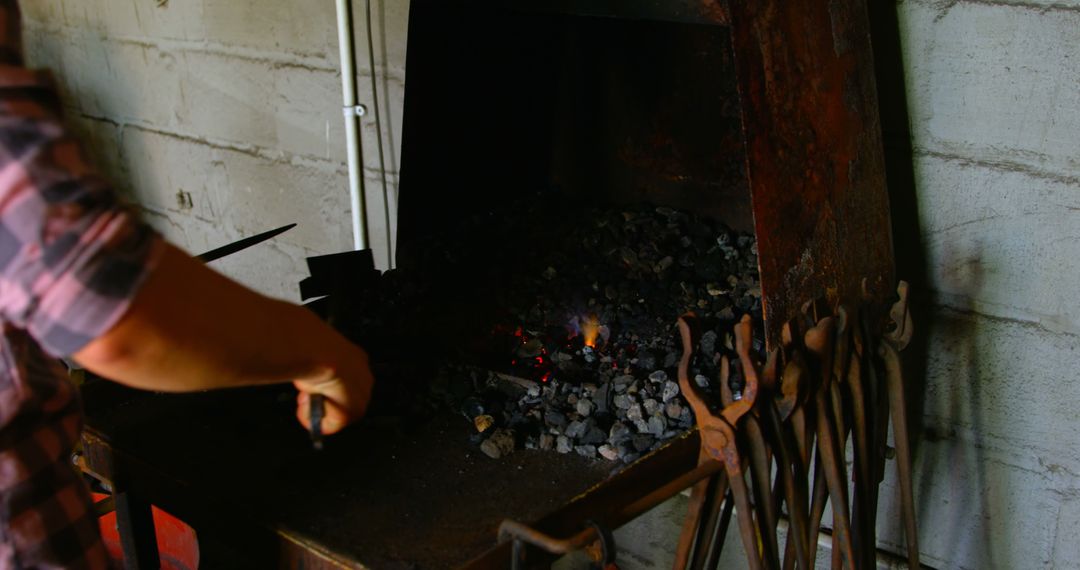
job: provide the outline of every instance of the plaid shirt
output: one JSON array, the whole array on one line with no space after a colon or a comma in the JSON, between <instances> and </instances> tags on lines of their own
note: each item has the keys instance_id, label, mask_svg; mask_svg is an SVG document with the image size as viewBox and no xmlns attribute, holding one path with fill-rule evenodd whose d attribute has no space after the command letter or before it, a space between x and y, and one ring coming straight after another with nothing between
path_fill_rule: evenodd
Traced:
<instances>
[{"instance_id":1,"label":"plaid shirt","mask_svg":"<svg viewBox=\"0 0 1080 570\"><path fill-rule=\"evenodd\" d=\"M81 149L61 124L59 101L48 74L22 68L19 8L16 0L0 0L0 326L0 481L0 568L105 568L108 564L85 484L70 463L70 455L80 435L81 413L77 392L54 357L70 355L107 330L121 317L159 249L160 239L126 207L88 165Z\"/></svg>"}]
</instances>

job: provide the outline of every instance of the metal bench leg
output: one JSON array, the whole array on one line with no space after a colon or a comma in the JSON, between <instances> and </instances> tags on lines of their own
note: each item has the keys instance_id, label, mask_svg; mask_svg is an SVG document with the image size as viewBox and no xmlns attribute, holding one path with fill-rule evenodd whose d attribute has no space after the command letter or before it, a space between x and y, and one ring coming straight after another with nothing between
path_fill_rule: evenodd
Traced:
<instances>
[{"instance_id":1,"label":"metal bench leg","mask_svg":"<svg viewBox=\"0 0 1080 570\"><path fill-rule=\"evenodd\" d=\"M127 492L118 492L114 495L115 501L118 527L124 558L125 570L154 570L160 568L160 559L157 545L155 528L150 503Z\"/></svg>"}]
</instances>

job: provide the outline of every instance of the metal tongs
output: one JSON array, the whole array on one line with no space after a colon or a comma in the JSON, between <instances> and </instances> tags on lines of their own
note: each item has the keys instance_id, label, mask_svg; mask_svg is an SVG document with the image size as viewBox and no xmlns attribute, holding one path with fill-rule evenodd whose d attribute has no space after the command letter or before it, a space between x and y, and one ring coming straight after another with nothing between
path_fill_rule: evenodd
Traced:
<instances>
[{"instance_id":1,"label":"metal tongs","mask_svg":"<svg viewBox=\"0 0 1080 570\"><path fill-rule=\"evenodd\" d=\"M752 341L750 316L746 316L735 328L736 350L742 366L745 383L740 393L725 395L723 407L719 414L714 414L695 384L689 379L689 366L697 343L696 316L688 313L678 321L684 352L678 371L680 389L694 412L701 439L701 453L699 464L714 461L721 463L725 470L711 479L697 483L692 489L690 508L676 555L675 568L686 567L693 547L694 553L693 567L716 567L732 508L736 508L741 538L752 570L764 570L763 554L771 567L775 565L775 541L771 555L767 545L764 553L759 550L757 536L758 530L744 474L743 456L739 449L736 433L741 421L755 423L758 438L751 436L753 463L765 457L767 467L767 452L760 438L760 428L751 412L757 399L759 382L757 369L749 355L749 348ZM725 356L721 364L721 385L726 389L729 378L729 362ZM767 490L758 496L769 495Z\"/></svg>"}]
</instances>

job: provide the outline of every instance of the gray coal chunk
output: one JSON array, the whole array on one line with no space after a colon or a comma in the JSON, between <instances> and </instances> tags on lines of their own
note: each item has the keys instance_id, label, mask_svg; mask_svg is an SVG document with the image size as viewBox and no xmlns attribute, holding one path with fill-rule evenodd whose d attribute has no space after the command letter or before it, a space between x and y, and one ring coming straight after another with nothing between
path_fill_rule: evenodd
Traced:
<instances>
[{"instance_id":1,"label":"gray coal chunk","mask_svg":"<svg viewBox=\"0 0 1080 570\"><path fill-rule=\"evenodd\" d=\"M667 373L663 370L656 370L650 374L648 378L649 378L650 382L655 383L661 383L667 381L668 377Z\"/></svg>"},{"instance_id":2,"label":"gray coal chunk","mask_svg":"<svg viewBox=\"0 0 1080 570\"><path fill-rule=\"evenodd\" d=\"M498 459L513 452L515 448L515 442L513 430L501 429L496 430L492 435L481 444L481 451L493 459Z\"/></svg>"},{"instance_id":3,"label":"gray coal chunk","mask_svg":"<svg viewBox=\"0 0 1080 570\"><path fill-rule=\"evenodd\" d=\"M644 419L634 420L634 425L636 429L639 433L650 433L650 427L648 421Z\"/></svg>"},{"instance_id":4,"label":"gray coal chunk","mask_svg":"<svg viewBox=\"0 0 1080 570\"><path fill-rule=\"evenodd\" d=\"M566 436L573 439L579 439L585 434L588 429L587 423L576 420L569 423L565 431Z\"/></svg>"},{"instance_id":5,"label":"gray coal chunk","mask_svg":"<svg viewBox=\"0 0 1080 570\"><path fill-rule=\"evenodd\" d=\"M550 434L540 434L538 441L538 445L539 449L544 450L552 450L555 445L555 437Z\"/></svg>"},{"instance_id":6,"label":"gray coal chunk","mask_svg":"<svg viewBox=\"0 0 1080 570\"><path fill-rule=\"evenodd\" d=\"M668 352L664 360L664 368L674 368L678 361L678 354L675 352Z\"/></svg>"},{"instance_id":7,"label":"gray coal chunk","mask_svg":"<svg viewBox=\"0 0 1080 570\"><path fill-rule=\"evenodd\" d=\"M710 383L708 377L700 374L696 374L694 378L695 383L702 388L708 388Z\"/></svg>"},{"instance_id":8,"label":"gray coal chunk","mask_svg":"<svg viewBox=\"0 0 1080 570\"><path fill-rule=\"evenodd\" d=\"M596 446L592 445L581 445L574 448L577 453L585 457L592 458L596 458Z\"/></svg>"},{"instance_id":9,"label":"gray coal chunk","mask_svg":"<svg viewBox=\"0 0 1080 570\"><path fill-rule=\"evenodd\" d=\"M594 411L595 405L592 400L588 399L580 399L576 405L576 409L579 414L584 417L588 416Z\"/></svg>"},{"instance_id":10,"label":"gray coal chunk","mask_svg":"<svg viewBox=\"0 0 1080 570\"><path fill-rule=\"evenodd\" d=\"M568 453L573 449L569 438L563 435L557 437L556 452L564 454Z\"/></svg>"},{"instance_id":11,"label":"gray coal chunk","mask_svg":"<svg viewBox=\"0 0 1080 570\"><path fill-rule=\"evenodd\" d=\"M646 452L652 448L656 441L655 437L649 434L637 434L632 441L632 445L637 452Z\"/></svg>"},{"instance_id":12,"label":"gray coal chunk","mask_svg":"<svg viewBox=\"0 0 1080 570\"><path fill-rule=\"evenodd\" d=\"M646 351L637 357L637 367L644 370L654 369L656 366L657 357L648 351Z\"/></svg>"},{"instance_id":13,"label":"gray coal chunk","mask_svg":"<svg viewBox=\"0 0 1080 570\"><path fill-rule=\"evenodd\" d=\"M611 385L606 383L594 390L592 400L595 405L595 411L598 413L604 413L608 412L610 407L608 403L608 399Z\"/></svg>"},{"instance_id":14,"label":"gray coal chunk","mask_svg":"<svg viewBox=\"0 0 1080 570\"><path fill-rule=\"evenodd\" d=\"M667 422L665 417L661 415L655 415L650 417L648 421L649 433L660 438L667 429Z\"/></svg>"},{"instance_id":15,"label":"gray coal chunk","mask_svg":"<svg viewBox=\"0 0 1080 570\"><path fill-rule=\"evenodd\" d=\"M647 383L642 386L641 392L642 398L652 397L658 395L660 384Z\"/></svg>"},{"instance_id":16,"label":"gray coal chunk","mask_svg":"<svg viewBox=\"0 0 1080 570\"><path fill-rule=\"evenodd\" d=\"M630 406L627 410L626 418L633 421L641 420L644 417L641 405L635 403Z\"/></svg>"},{"instance_id":17,"label":"gray coal chunk","mask_svg":"<svg viewBox=\"0 0 1080 570\"><path fill-rule=\"evenodd\" d=\"M665 412L668 417L674 420L678 420L682 416L683 408L679 401L671 401L666 404L665 408Z\"/></svg>"},{"instance_id":18,"label":"gray coal chunk","mask_svg":"<svg viewBox=\"0 0 1080 570\"><path fill-rule=\"evenodd\" d=\"M702 352L707 356L712 356L716 351L716 343L718 339L718 334L714 331L710 330L703 333L699 345Z\"/></svg>"},{"instance_id":19,"label":"gray coal chunk","mask_svg":"<svg viewBox=\"0 0 1080 570\"><path fill-rule=\"evenodd\" d=\"M580 441L581 444L592 445L600 444L606 441L607 435L600 427L593 426L583 436Z\"/></svg>"},{"instance_id":20,"label":"gray coal chunk","mask_svg":"<svg viewBox=\"0 0 1080 570\"><path fill-rule=\"evenodd\" d=\"M667 381L664 385L662 393L662 400L666 403L672 400L676 396L678 395L680 391L677 383L671 381Z\"/></svg>"},{"instance_id":21,"label":"gray coal chunk","mask_svg":"<svg viewBox=\"0 0 1080 570\"><path fill-rule=\"evenodd\" d=\"M616 376L612 381L615 385L628 385L634 382L635 378L633 375L625 374Z\"/></svg>"},{"instance_id":22,"label":"gray coal chunk","mask_svg":"<svg viewBox=\"0 0 1080 570\"><path fill-rule=\"evenodd\" d=\"M566 426L568 422L567 417L562 413L556 410L548 410L544 416L544 421L551 426L560 427Z\"/></svg>"},{"instance_id":23,"label":"gray coal chunk","mask_svg":"<svg viewBox=\"0 0 1080 570\"><path fill-rule=\"evenodd\" d=\"M642 405L644 413L644 416L650 416L655 414L660 408L660 404L657 400L650 398L643 400Z\"/></svg>"},{"instance_id":24,"label":"gray coal chunk","mask_svg":"<svg viewBox=\"0 0 1080 570\"><path fill-rule=\"evenodd\" d=\"M612 426L609 431L608 441L614 444L618 444L631 439L633 434L630 427L621 422L615 422Z\"/></svg>"},{"instance_id":25,"label":"gray coal chunk","mask_svg":"<svg viewBox=\"0 0 1080 570\"><path fill-rule=\"evenodd\" d=\"M634 402L633 398L625 394L619 394L614 397L613 402L616 408L621 410L625 410L631 407Z\"/></svg>"},{"instance_id":26,"label":"gray coal chunk","mask_svg":"<svg viewBox=\"0 0 1080 570\"><path fill-rule=\"evenodd\" d=\"M600 455L604 458L610 461L614 461L619 459L619 453L617 448L609 444L605 444L600 446L597 450Z\"/></svg>"}]
</instances>

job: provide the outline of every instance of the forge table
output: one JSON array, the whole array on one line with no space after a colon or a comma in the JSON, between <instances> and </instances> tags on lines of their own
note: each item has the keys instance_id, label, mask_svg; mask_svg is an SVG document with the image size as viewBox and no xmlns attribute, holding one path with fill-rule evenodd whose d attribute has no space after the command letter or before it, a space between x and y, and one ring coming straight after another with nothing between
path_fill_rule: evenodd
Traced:
<instances>
[{"instance_id":1,"label":"forge table","mask_svg":"<svg viewBox=\"0 0 1080 570\"><path fill-rule=\"evenodd\" d=\"M143 568L155 565L148 504L160 507L190 524L201 537L231 546L253 568L395 568L508 567L509 547L494 548L498 524L505 518L536 524L542 530L565 537L578 531L586 518L604 519L603 512L673 480L695 466L698 438L686 436L614 477L608 477L615 464L568 454L521 450L501 460L490 460L469 442L469 422L450 413L407 425L374 418L328 440L324 452L313 451L305 431L294 421L294 390L272 387L180 395L155 394L128 389L102 380L83 387L87 424L83 439L86 469L113 485L125 548L139 550ZM215 561L206 557L204 567L216 568Z\"/></svg>"}]
</instances>

